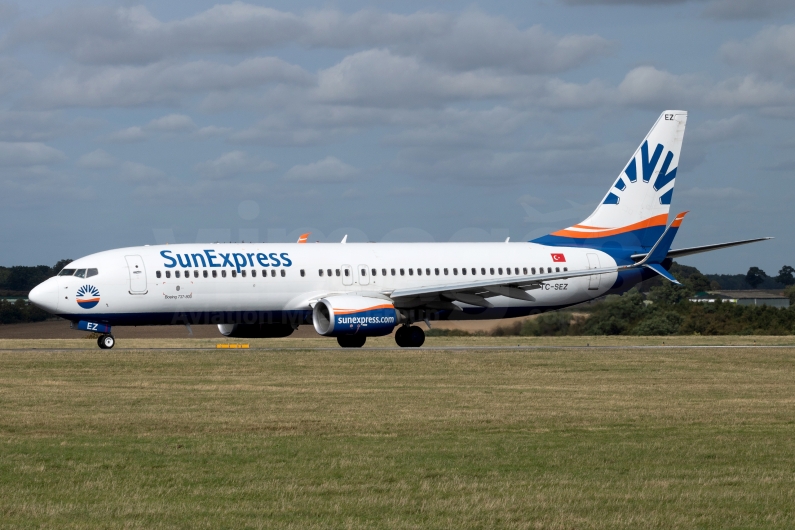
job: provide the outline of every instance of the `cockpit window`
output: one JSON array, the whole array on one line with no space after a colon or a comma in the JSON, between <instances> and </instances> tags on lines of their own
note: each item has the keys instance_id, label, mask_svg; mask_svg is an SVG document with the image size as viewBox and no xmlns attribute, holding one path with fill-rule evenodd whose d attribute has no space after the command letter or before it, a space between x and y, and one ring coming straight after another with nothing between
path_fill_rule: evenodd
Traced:
<instances>
[{"instance_id":1,"label":"cockpit window","mask_svg":"<svg viewBox=\"0 0 795 530\"><path fill-rule=\"evenodd\" d=\"M82 278L85 278L86 276L86 269L79 269L75 272L74 276Z\"/></svg>"},{"instance_id":2,"label":"cockpit window","mask_svg":"<svg viewBox=\"0 0 795 530\"><path fill-rule=\"evenodd\" d=\"M98 269L96 268L88 268L86 274L86 278L87 278L98 275Z\"/></svg>"},{"instance_id":3,"label":"cockpit window","mask_svg":"<svg viewBox=\"0 0 795 530\"><path fill-rule=\"evenodd\" d=\"M63 268L58 275L59 276L70 276L74 275L76 269L71 269Z\"/></svg>"}]
</instances>

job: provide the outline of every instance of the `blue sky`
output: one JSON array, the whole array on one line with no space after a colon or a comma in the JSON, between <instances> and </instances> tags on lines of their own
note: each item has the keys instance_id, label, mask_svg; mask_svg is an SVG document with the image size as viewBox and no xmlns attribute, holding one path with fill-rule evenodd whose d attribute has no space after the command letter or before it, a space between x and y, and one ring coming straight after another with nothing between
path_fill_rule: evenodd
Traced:
<instances>
[{"instance_id":1,"label":"blue sky","mask_svg":"<svg viewBox=\"0 0 795 530\"><path fill-rule=\"evenodd\" d=\"M794 265L795 81L795 2L776 0L738 1L549 0L541 2L254 2L60 3L35 1L0 4L0 265L51 263L110 248L152 243L239 240L294 241L301 232L312 231L311 240L388 241L453 241L526 240L578 222L593 210L659 114L666 109L686 109L689 116L672 208L691 211L674 245L679 247L774 235L774 241L684 259L706 272L739 273L754 264L773 274L785 263Z\"/></svg>"}]
</instances>

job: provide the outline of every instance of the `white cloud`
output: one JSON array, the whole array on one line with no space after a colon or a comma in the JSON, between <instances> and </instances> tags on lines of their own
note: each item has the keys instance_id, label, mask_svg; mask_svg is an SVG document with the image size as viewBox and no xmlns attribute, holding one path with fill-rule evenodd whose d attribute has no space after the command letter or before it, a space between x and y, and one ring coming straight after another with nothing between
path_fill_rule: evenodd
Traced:
<instances>
[{"instance_id":1,"label":"white cloud","mask_svg":"<svg viewBox=\"0 0 795 530\"><path fill-rule=\"evenodd\" d=\"M264 160L241 151L232 151L222 155L216 159L200 163L195 166L196 171L207 178L214 179L221 179L248 173L262 173L272 171L276 169L276 165L268 160Z\"/></svg>"},{"instance_id":2,"label":"white cloud","mask_svg":"<svg viewBox=\"0 0 795 530\"><path fill-rule=\"evenodd\" d=\"M196 92L254 87L269 83L307 84L312 82L313 77L298 66L291 65L280 59L272 57L259 57L244 60L237 64L231 65L202 60L179 64L159 63L145 66L89 67L62 69L42 81L32 95L28 97L28 104L37 104L47 107L59 107L80 106L88 107L131 106L179 101L185 95Z\"/></svg>"},{"instance_id":3,"label":"white cloud","mask_svg":"<svg viewBox=\"0 0 795 530\"><path fill-rule=\"evenodd\" d=\"M537 26L522 30L511 20L472 10L459 14L419 12L407 15L366 10L348 14L333 10L310 10L299 15L239 2L214 6L203 12L180 20L161 22L142 5L129 8L79 7L61 9L49 15L18 24L3 41L7 48L30 42L46 42L53 50L69 52L76 61L86 64L147 64L186 54L226 52L243 53L296 43L306 47L352 49L367 47L389 47L402 53L417 54L430 61L456 69L506 68L525 73L560 72L609 53L614 45L598 35L571 35L558 37Z\"/></svg>"},{"instance_id":4,"label":"white cloud","mask_svg":"<svg viewBox=\"0 0 795 530\"><path fill-rule=\"evenodd\" d=\"M146 129L167 132L175 132L192 130L196 128L196 126L192 119L188 115L175 114L171 114L157 119L154 119L147 124Z\"/></svg>"},{"instance_id":5,"label":"white cloud","mask_svg":"<svg viewBox=\"0 0 795 530\"><path fill-rule=\"evenodd\" d=\"M162 170L136 162L128 161L120 163L119 177L123 180L133 184L140 185L153 184L161 181L167 176Z\"/></svg>"},{"instance_id":6,"label":"white cloud","mask_svg":"<svg viewBox=\"0 0 795 530\"><path fill-rule=\"evenodd\" d=\"M789 12L795 10L795 4L790 0L712 0L703 13L707 17L716 19L727 20L738 20L761 19L784 15Z\"/></svg>"},{"instance_id":7,"label":"white cloud","mask_svg":"<svg viewBox=\"0 0 795 530\"><path fill-rule=\"evenodd\" d=\"M218 136L223 136L227 135L232 132L232 128L227 127L209 126L205 126L196 131L195 134L196 136L204 138L208 138Z\"/></svg>"},{"instance_id":8,"label":"white cloud","mask_svg":"<svg viewBox=\"0 0 795 530\"><path fill-rule=\"evenodd\" d=\"M108 169L117 166L119 162L117 159L102 149L98 149L80 157L77 162L78 167L95 170Z\"/></svg>"},{"instance_id":9,"label":"white cloud","mask_svg":"<svg viewBox=\"0 0 795 530\"><path fill-rule=\"evenodd\" d=\"M143 141L147 139L147 134L140 126L134 126L113 132L104 137L104 140L115 143L130 143Z\"/></svg>"},{"instance_id":10,"label":"white cloud","mask_svg":"<svg viewBox=\"0 0 795 530\"><path fill-rule=\"evenodd\" d=\"M769 77L780 77L795 79L795 23L790 25L774 26L765 28L750 38L742 41L733 40L726 43L721 47L721 52L724 59L733 64L741 64L756 72Z\"/></svg>"},{"instance_id":11,"label":"white cloud","mask_svg":"<svg viewBox=\"0 0 795 530\"><path fill-rule=\"evenodd\" d=\"M368 50L348 56L335 66L319 72L317 89L314 94L315 99L320 102L383 106L423 106L451 100L461 99L502 97L518 93L521 87L516 78L480 72L448 73L423 63L414 57L397 56L386 50Z\"/></svg>"},{"instance_id":12,"label":"white cloud","mask_svg":"<svg viewBox=\"0 0 795 530\"><path fill-rule=\"evenodd\" d=\"M349 181L359 177L360 171L356 168L339 160L331 155L319 161L303 165L294 165L285 175L285 179L293 181L324 183L329 183Z\"/></svg>"},{"instance_id":13,"label":"white cloud","mask_svg":"<svg viewBox=\"0 0 795 530\"><path fill-rule=\"evenodd\" d=\"M42 143L34 142L0 142L0 166L6 167L23 166L41 166L54 164L67 159L64 153Z\"/></svg>"}]
</instances>

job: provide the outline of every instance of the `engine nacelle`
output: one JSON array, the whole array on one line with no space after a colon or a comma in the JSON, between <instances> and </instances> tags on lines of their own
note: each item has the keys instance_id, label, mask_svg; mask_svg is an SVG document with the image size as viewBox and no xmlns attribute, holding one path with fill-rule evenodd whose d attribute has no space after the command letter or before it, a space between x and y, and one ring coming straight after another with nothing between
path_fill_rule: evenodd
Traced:
<instances>
[{"instance_id":1,"label":"engine nacelle","mask_svg":"<svg viewBox=\"0 0 795 530\"><path fill-rule=\"evenodd\" d=\"M291 324L218 324L219 332L224 336L236 338L271 338L286 337L292 334L295 329Z\"/></svg>"},{"instance_id":2,"label":"engine nacelle","mask_svg":"<svg viewBox=\"0 0 795 530\"><path fill-rule=\"evenodd\" d=\"M318 334L328 336L360 335L371 336L380 336L389 334L399 322L400 315L391 302L383 299L351 295L340 295L320 299L313 309L313 325Z\"/></svg>"}]
</instances>

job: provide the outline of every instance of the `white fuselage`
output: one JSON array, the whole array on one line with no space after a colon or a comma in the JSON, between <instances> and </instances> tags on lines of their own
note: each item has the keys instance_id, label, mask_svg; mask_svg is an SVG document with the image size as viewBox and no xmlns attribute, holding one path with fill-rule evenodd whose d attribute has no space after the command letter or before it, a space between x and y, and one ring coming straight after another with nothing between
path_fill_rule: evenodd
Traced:
<instances>
[{"instance_id":1,"label":"white fuselage","mask_svg":"<svg viewBox=\"0 0 795 530\"><path fill-rule=\"evenodd\" d=\"M124 325L211 323L262 319L261 315L310 314L312 302L324 296L349 293L376 294L386 296L398 289L439 285L450 286L468 281L529 275L560 271L565 267L570 271L616 266L610 255L594 249L554 247L524 243L471 243L287 244L254 243L244 244L193 244L133 247L106 251L80 258L68 265L68 269L97 269L92 277L62 276L52 278L37 288L36 303L49 311L71 320L91 320ZM446 312L444 319L499 318L540 312L586 301L602 295L615 283L616 273L547 282L532 291L534 302L499 296L488 299L494 307L488 309L455 302L463 311ZM87 300L99 300L91 308Z\"/></svg>"}]
</instances>

